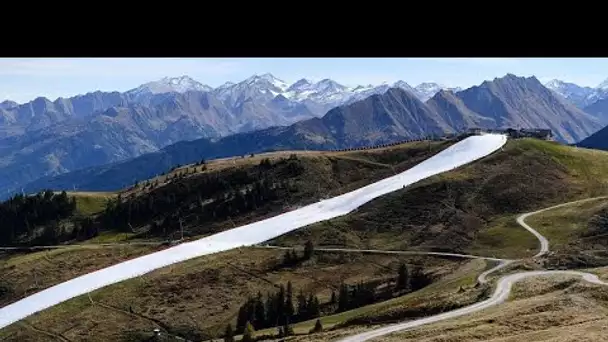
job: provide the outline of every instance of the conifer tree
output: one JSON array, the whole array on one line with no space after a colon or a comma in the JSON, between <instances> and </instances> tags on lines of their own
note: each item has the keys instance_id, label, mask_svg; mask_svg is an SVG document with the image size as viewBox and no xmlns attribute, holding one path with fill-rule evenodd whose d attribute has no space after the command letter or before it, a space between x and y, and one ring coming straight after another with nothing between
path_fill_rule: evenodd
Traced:
<instances>
[{"instance_id":1,"label":"conifer tree","mask_svg":"<svg viewBox=\"0 0 608 342\"><path fill-rule=\"evenodd\" d=\"M314 251L314 246L312 242L313 241L308 240L305 245L303 258L306 260L308 260L312 258Z\"/></svg>"},{"instance_id":2,"label":"conifer tree","mask_svg":"<svg viewBox=\"0 0 608 342\"><path fill-rule=\"evenodd\" d=\"M234 333L231 324L226 325L226 329L224 335L224 342L234 342Z\"/></svg>"},{"instance_id":3,"label":"conifer tree","mask_svg":"<svg viewBox=\"0 0 608 342\"><path fill-rule=\"evenodd\" d=\"M277 314L274 296L270 294L267 294L266 305L266 321L267 325L272 326L276 325L278 320L278 316Z\"/></svg>"},{"instance_id":4,"label":"conifer tree","mask_svg":"<svg viewBox=\"0 0 608 342\"><path fill-rule=\"evenodd\" d=\"M397 280L396 285L396 290L398 291L406 289L409 285L408 273L407 266L403 263L401 263L399 267Z\"/></svg>"},{"instance_id":5,"label":"conifer tree","mask_svg":"<svg viewBox=\"0 0 608 342\"><path fill-rule=\"evenodd\" d=\"M275 300L276 302L277 314L278 322L276 322L280 325L284 324L285 312L285 301L286 295L285 286L281 284L280 288Z\"/></svg>"},{"instance_id":6,"label":"conifer tree","mask_svg":"<svg viewBox=\"0 0 608 342\"><path fill-rule=\"evenodd\" d=\"M255 321L254 326L259 329L264 327L268 324L266 314L265 305L264 307L263 297L261 293L259 292L256 299L255 298L254 313Z\"/></svg>"},{"instance_id":7,"label":"conifer tree","mask_svg":"<svg viewBox=\"0 0 608 342\"><path fill-rule=\"evenodd\" d=\"M305 320L309 317L308 314L308 306L307 299L302 290L300 289L299 293L297 297L298 307L298 319L301 321Z\"/></svg>"},{"instance_id":8,"label":"conifer tree","mask_svg":"<svg viewBox=\"0 0 608 342\"><path fill-rule=\"evenodd\" d=\"M311 333L315 333L320 332L323 330L323 327L321 322L320 319L317 319L315 323L315 325L311 332Z\"/></svg>"},{"instance_id":9,"label":"conifer tree","mask_svg":"<svg viewBox=\"0 0 608 342\"><path fill-rule=\"evenodd\" d=\"M349 299L349 295L348 286L345 284L341 284L339 292L338 301L338 311L340 312L348 310L350 300Z\"/></svg>"},{"instance_id":10,"label":"conifer tree","mask_svg":"<svg viewBox=\"0 0 608 342\"><path fill-rule=\"evenodd\" d=\"M318 298L311 293L310 292L309 297L307 303L308 317L306 318L312 318L319 317L320 311L320 307L319 303Z\"/></svg>"},{"instance_id":11,"label":"conifer tree","mask_svg":"<svg viewBox=\"0 0 608 342\"><path fill-rule=\"evenodd\" d=\"M285 254L284 253L284 257L283 264L286 266L291 266L293 263L292 254L290 250L287 250Z\"/></svg>"},{"instance_id":12,"label":"conifer tree","mask_svg":"<svg viewBox=\"0 0 608 342\"><path fill-rule=\"evenodd\" d=\"M291 281L288 281L287 286L285 301L285 316L290 320L294 317L295 311L293 303L293 289Z\"/></svg>"},{"instance_id":13,"label":"conifer tree","mask_svg":"<svg viewBox=\"0 0 608 342\"><path fill-rule=\"evenodd\" d=\"M239 308L239 310L237 316L236 330L240 332L243 332L246 326L246 325L248 318L248 314L247 314L245 306L244 305Z\"/></svg>"}]
</instances>

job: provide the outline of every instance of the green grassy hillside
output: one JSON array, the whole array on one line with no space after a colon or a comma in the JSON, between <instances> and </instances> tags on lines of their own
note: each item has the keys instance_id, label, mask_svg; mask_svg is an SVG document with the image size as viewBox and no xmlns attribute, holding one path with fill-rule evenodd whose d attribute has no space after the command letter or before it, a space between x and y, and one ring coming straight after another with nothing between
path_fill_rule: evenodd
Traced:
<instances>
[{"instance_id":1,"label":"green grassy hillside","mask_svg":"<svg viewBox=\"0 0 608 342\"><path fill-rule=\"evenodd\" d=\"M283 245L296 245L303 240L310 239L320 246L407 250L416 249L475 253L480 255L506 257L518 257L536 254L537 240L515 222L516 215L525 212L564 202L608 193L608 153L569 147L552 142L529 139L509 140L503 150L477 162L447 173L433 177L369 203L350 215L319 223L274 239L270 244Z\"/></svg>"},{"instance_id":2,"label":"green grassy hillside","mask_svg":"<svg viewBox=\"0 0 608 342\"><path fill-rule=\"evenodd\" d=\"M321 319L324 329L334 331L336 336L370 323L383 323L428 315L471 303L488 294L484 286L475 286L476 276L492 265L480 260L468 261L423 257L316 252L312 259L286 267L284 251L259 248L246 248L204 257L162 269L141 277L108 287L50 309L1 331L0 336L10 341L33 339L60 334L67 339L143 341L151 337L151 330L158 327L175 340L182 338L201 340L220 336L227 323L235 325L240 307L248 297L272 292L281 284L291 281L295 290L314 294L322 305ZM426 180L368 203L352 214L310 226L275 239L268 244L300 247L307 241L312 241L316 247L344 247L392 250L438 250L517 258L536 254L538 241L514 222L518 214L573 200L608 194L608 153L562 146L556 143L531 139L510 140L503 150L472 164ZM277 157L269 164L240 158L241 165L217 164L192 173L193 165L176 170L168 182L143 184L123 194L123 201L148 201L173 194L177 199L167 213L181 213L188 234L194 236L208 234L285 210L287 205L297 206L325 195L335 195L406 169L446 146L422 144L404 145L390 150L362 151L340 154L317 154ZM201 225L202 207L192 206L198 202L200 175L212 174L219 179L234 177L235 169L247 173L242 179L256 174L263 163L267 176L290 181L296 190L288 196L268 201L250 211L242 211L228 220L214 220ZM379 298L377 302L337 313L331 301L332 292L338 290L340 283L371 283L378 295L394 284L399 263L421 268L432 280L431 284L413 292ZM532 217L530 223L546 228L549 239L556 238L556 246L565 245L573 236L544 225L542 220L558 220L561 214L547 212L547 216ZM603 215L603 206L579 208L584 217L579 224L601 230L603 226L590 223L588 216ZM306 335L315 325L315 319L293 324L294 333ZM138 224L131 225L145 233L151 223L145 215ZM255 336L276 336L277 328L259 330ZM29 269L12 260L16 272L24 273ZM12 278L6 288L17 288L17 278ZM73 258L66 266L80 268ZM330 331L317 336L335 336ZM302 339L315 340L315 334ZM74 249L74 257L83 249Z\"/></svg>"}]
</instances>

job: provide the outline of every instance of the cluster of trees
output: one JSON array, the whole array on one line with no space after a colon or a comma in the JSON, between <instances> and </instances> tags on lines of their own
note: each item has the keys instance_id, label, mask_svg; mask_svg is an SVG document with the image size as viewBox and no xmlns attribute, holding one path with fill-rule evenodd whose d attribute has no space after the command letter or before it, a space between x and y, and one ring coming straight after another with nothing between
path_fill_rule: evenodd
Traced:
<instances>
[{"instance_id":1,"label":"cluster of trees","mask_svg":"<svg viewBox=\"0 0 608 342\"><path fill-rule=\"evenodd\" d=\"M240 307L237 318L236 329L237 333L242 333L246 331L247 324L251 324L254 329L258 330L273 327L284 327L285 330L290 324L315 318L320 317L320 304L318 299L314 294L310 293L306 295L300 290L295 299L291 282L287 282L287 287L281 285L276 293L270 293L264 298L260 292L256 297L251 297ZM294 304L294 298L297 305Z\"/></svg>"},{"instance_id":2,"label":"cluster of trees","mask_svg":"<svg viewBox=\"0 0 608 342\"><path fill-rule=\"evenodd\" d=\"M297 190L290 178L300 175L305 170L296 156L273 162L265 158L259 165L200 174L185 181L172 183L148 193L126 199L119 197L108 202L105 210L100 217L100 222L105 226L129 232L134 227L151 224L153 234L170 234L180 227L173 223L181 219L186 224L202 224L238 216L259 209L280 199L288 198L290 193Z\"/></svg>"},{"instance_id":3,"label":"cluster of trees","mask_svg":"<svg viewBox=\"0 0 608 342\"><path fill-rule=\"evenodd\" d=\"M99 235L99 225L95 222L93 218L88 217L84 217L73 221L73 227L68 239L73 240L81 241L90 239Z\"/></svg>"},{"instance_id":4,"label":"cluster of trees","mask_svg":"<svg viewBox=\"0 0 608 342\"><path fill-rule=\"evenodd\" d=\"M339 294L336 296L332 294L332 298L337 298L337 312L341 312L350 310L372 304L376 302L383 301L410 292L415 291L424 287L431 283L430 277L422 272L421 267L415 267L410 270L403 262L399 267L397 277L393 287L382 287L384 291L377 291L379 283L375 281L352 285L342 284L339 289Z\"/></svg>"},{"instance_id":5,"label":"cluster of trees","mask_svg":"<svg viewBox=\"0 0 608 342\"><path fill-rule=\"evenodd\" d=\"M330 301L322 305L313 293L306 295L300 290L294 301L291 281L287 283L287 287L281 285L276 293L268 294L265 299L260 292L256 297L251 297L240 307L237 318L236 328L234 331L231 325L227 325L224 336L224 341L234 341L233 337L235 333L243 334L243 340L253 341L252 331L274 327L279 328L279 336L284 337L293 334L291 324L320 317L322 308L324 313L336 313L351 310L395 297L405 293L415 291L428 285L432 280L419 267L409 268L402 262L398 268L396 280L393 286L378 286L384 284L383 280L374 281L350 285L346 284L341 284L337 293L333 291ZM322 330L321 321L317 320L315 327L309 332L314 333ZM309 258L313 256L312 244L307 243L308 253L303 254Z\"/></svg>"},{"instance_id":6,"label":"cluster of trees","mask_svg":"<svg viewBox=\"0 0 608 342\"><path fill-rule=\"evenodd\" d=\"M300 257L294 249L290 249L285 252L281 266L282 267L291 267L295 266L301 262L311 259L314 253L314 245L310 240L306 242L304 248L303 255Z\"/></svg>"},{"instance_id":7,"label":"cluster of trees","mask_svg":"<svg viewBox=\"0 0 608 342\"><path fill-rule=\"evenodd\" d=\"M72 216L76 209L76 203L74 198L68 197L65 191L59 194L56 194L49 190L44 190L32 196L25 196L22 194L18 194L5 201L0 204L0 244L8 245L16 243L19 238L23 237L27 240L31 240L34 236L34 232L35 228L42 226L46 227L38 242L45 243L57 243L56 237L59 233L59 221Z\"/></svg>"},{"instance_id":8,"label":"cluster of trees","mask_svg":"<svg viewBox=\"0 0 608 342\"><path fill-rule=\"evenodd\" d=\"M342 312L368 305L372 304L378 300L376 293L376 283L362 283L354 285L341 284L339 291L337 312Z\"/></svg>"},{"instance_id":9,"label":"cluster of trees","mask_svg":"<svg viewBox=\"0 0 608 342\"><path fill-rule=\"evenodd\" d=\"M255 181L254 175L250 175L246 170L232 170L222 173L216 172L208 174L202 174L187 182L179 182L160 188L155 191L129 199L117 198L108 202L106 208L101 217L105 225L125 230L129 230L129 224L135 226L147 223L154 218L167 216L164 214L175 212L182 206L213 198L215 196L219 197L236 186L249 183Z\"/></svg>"}]
</instances>

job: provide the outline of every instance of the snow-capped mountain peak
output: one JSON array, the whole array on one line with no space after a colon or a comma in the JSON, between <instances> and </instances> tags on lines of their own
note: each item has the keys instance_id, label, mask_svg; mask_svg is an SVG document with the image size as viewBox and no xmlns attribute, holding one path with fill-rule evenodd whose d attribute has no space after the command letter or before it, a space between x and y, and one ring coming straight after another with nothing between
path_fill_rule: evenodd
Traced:
<instances>
[{"instance_id":1,"label":"snow-capped mountain peak","mask_svg":"<svg viewBox=\"0 0 608 342\"><path fill-rule=\"evenodd\" d=\"M608 90L608 80L599 85L598 88L585 87L577 85L578 84L562 81L557 79L553 79L543 85L547 88L573 103L576 107L582 108L593 102L606 97L606 90ZM603 83L605 88L601 88Z\"/></svg>"},{"instance_id":2,"label":"snow-capped mountain peak","mask_svg":"<svg viewBox=\"0 0 608 342\"><path fill-rule=\"evenodd\" d=\"M546 83L545 82L545 87L546 87L553 90L562 88L566 83L557 79L554 79L550 81Z\"/></svg>"},{"instance_id":3,"label":"snow-capped mountain peak","mask_svg":"<svg viewBox=\"0 0 608 342\"><path fill-rule=\"evenodd\" d=\"M348 88L330 79L323 79L315 84L315 86L319 91L332 92L338 92L347 90Z\"/></svg>"},{"instance_id":4,"label":"snow-capped mountain peak","mask_svg":"<svg viewBox=\"0 0 608 342\"><path fill-rule=\"evenodd\" d=\"M428 91L435 90L439 91L441 89L445 88L445 86L432 82L423 82L416 86L415 88L421 91Z\"/></svg>"},{"instance_id":5,"label":"snow-capped mountain peak","mask_svg":"<svg viewBox=\"0 0 608 342\"><path fill-rule=\"evenodd\" d=\"M285 91L289 86L286 82L277 78L270 73L266 73L261 75L256 74L250 77L243 82L250 86L267 87L272 87L276 88L271 90L275 91L277 89L281 92Z\"/></svg>"},{"instance_id":6,"label":"snow-capped mountain peak","mask_svg":"<svg viewBox=\"0 0 608 342\"><path fill-rule=\"evenodd\" d=\"M165 77L157 81L149 82L127 92L129 94L135 96L151 95L158 94L175 92L180 93L184 93L188 91L203 91L207 92L213 89L209 86L203 84L185 75L184 76L174 77Z\"/></svg>"},{"instance_id":7,"label":"snow-capped mountain peak","mask_svg":"<svg viewBox=\"0 0 608 342\"><path fill-rule=\"evenodd\" d=\"M393 87L400 88L413 93L416 94L416 93L415 89L406 82L401 80L399 80L393 84Z\"/></svg>"},{"instance_id":8,"label":"snow-capped mountain peak","mask_svg":"<svg viewBox=\"0 0 608 342\"><path fill-rule=\"evenodd\" d=\"M596 87L596 88L604 91L608 90L608 79L605 80Z\"/></svg>"},{"instance_id":9,"label":"snow-capped mountain peak","mask_svg":"<svg viewBox=\"0 0 608 342\"><path fill-rule=\"evenodd\" d=\"M226 82L220 86L215 89L215 90L219 90L227 88L235 85L235 83L233 82L228 81Z\"/></svg>"},{"instance_id":10,"label":"snow-capped mountain peak","mask_svg":"<svg viewBox=\"0 0 608 342\"><path fill-rule=\"evenodd\" d=\"M274 99L288 106L295 106L299 103L316 106L320 105L324 108L341 105L360 100L372 95L385 93L388 89L394 87L406 90L414 94L424 102L443 87L435 83L422 83L415 88L403 81L398 81L393 83L385 82L374 85L357 85L353 87L343 85L329 78L314 80L307 78L298 79L294 84L289 84L269 73L255 74L238 83L228 82L214 89L198 82L187 76L171 77L165 77L157 81L147 83L127 92L138 98L146 99L148 95L163 93L181 93L192 90L210 92L227 105L237 107L246 102L252 100L270 101Z\"/></svg>"},{"instance_id":11,"label":"snow-capped mountain peak","mask_svg":"<svg viewBox=\"0 0 608 342\"><path fill-rule=\"evenodd\" d=\"M582 87L573 83L567 82L562 81L557 79L553 79L545 84L545 87L559 93L563 95L574 94L584 92L589 92L593 88ZM608 83L607 86L608 88Z\"/></svg>"},{"instance_id":12,"label":"snow-capped mountain peak","mask_svg":"<svg viewBox=\"0 0 608 342\"><path fill-rule=\"evenodd\" d=\"M314 84L310 81L304 78L302 78L294 83L290 86L288 87L286 91L289 92L294 92L303 91L309 89L311 85L313 85Z\"/></svg>"},{"instance_id":13,"label":"snow-capped mountain peak","mask_svg":"<svg viewBox=\"0 0 608 342\"><path fill-rule=\"evenodd\" d=\"M422 101L426 101L432 97L438 92L443 89L446 89L447 87L443 85L432 82L424 82L419 84L414 88L416 93L418 96Z\"/></svg>"}]
</instances>

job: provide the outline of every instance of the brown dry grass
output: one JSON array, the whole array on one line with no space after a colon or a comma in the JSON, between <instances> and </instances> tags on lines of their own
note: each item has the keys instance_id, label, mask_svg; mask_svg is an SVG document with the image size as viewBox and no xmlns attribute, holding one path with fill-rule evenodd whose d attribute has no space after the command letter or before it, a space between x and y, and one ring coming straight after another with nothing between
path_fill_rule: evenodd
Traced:
<instances>
[{"instance_id":1,"label":"brown dry grass","mask_svg":"<svg viewBox=\"0 0 608 342\"><path fill-rule=\"evenodd\" d=\"M608 299L604 287L568 277L544 277L525 281L514 286L514 292L510 301L502 305L452 321L439 323L408 332L399 333L379 339L378 341L499 341L601 341L606 340L608 305Z\"/></svg>"},{"instance_id":2,"label":"brown dry grass","mask_svg":"<svg viewBox=\"0 0 608 342\"><path fill-rule=\"evenodd\" d=\"M75 246L70 248L50 250L30 253L4 254L0 253L0 285L10 290L0 296L0 305L4 306L19 299L59 283L87 273L102 268L139 256L153 252L155 248L146 246L86 247Z\"/></svg>"},{"instance_id":3,"label":"brown dry grass","mask_svg":"<svg viewBox=\"0 0 608 342\"><path fill-rule=\"evenodd\" d=\"M477 342L481 341L502 342L537 341L573 342L578 341L608 341L608 296L604 287L587 283L568 276L531 278L514 286L514 291L509 301L501 305L463 317L419 327L408 331L398 332L371 340L391 342L403 341L430 342ZM335 341L340 338L372 329L369 327L354 327L346 330L331 331L304 337L295 337L288 340L293 342L316 341Z\"/></svg>"},{"instance_id":4,"label":"brown dry grass","mask_svg":"<svg viewBox=\"0 0 608 342\"><path fill-rule=\"evenodd\" d=\"M92 341L116 340L129 335L144 334L156 325L168 330L172 334L191 338L216 336L222 332L228 322L234 324L238 308L248 296L275 290L277 285L291 281L296 292L300 289L317 294L322 303L328 300L331 293L341 282L354 283L361 280L388 279L395 276L399 262L420 265L439 277L450 273L461 265L463 261L453 261L440 258L406 257L391 255L354 255L338 253L318 253L314 259L296 268L286 268L272 271L270 266L283 256L283 251L250 248L226 252L207 256L155 271L142 277L117 284L92 293L91 297L96 304L91 304L86 296L69 301L35 315L25 320L40 329L58 334L67 331L73 336ZM128 327L124 322L131 319L126 316L133 311L141 324ZM18 324L3 330L4 334L9 334L21 329ZM94 325L105 316L104 328Z\"/></svg>"}]
</instances>

